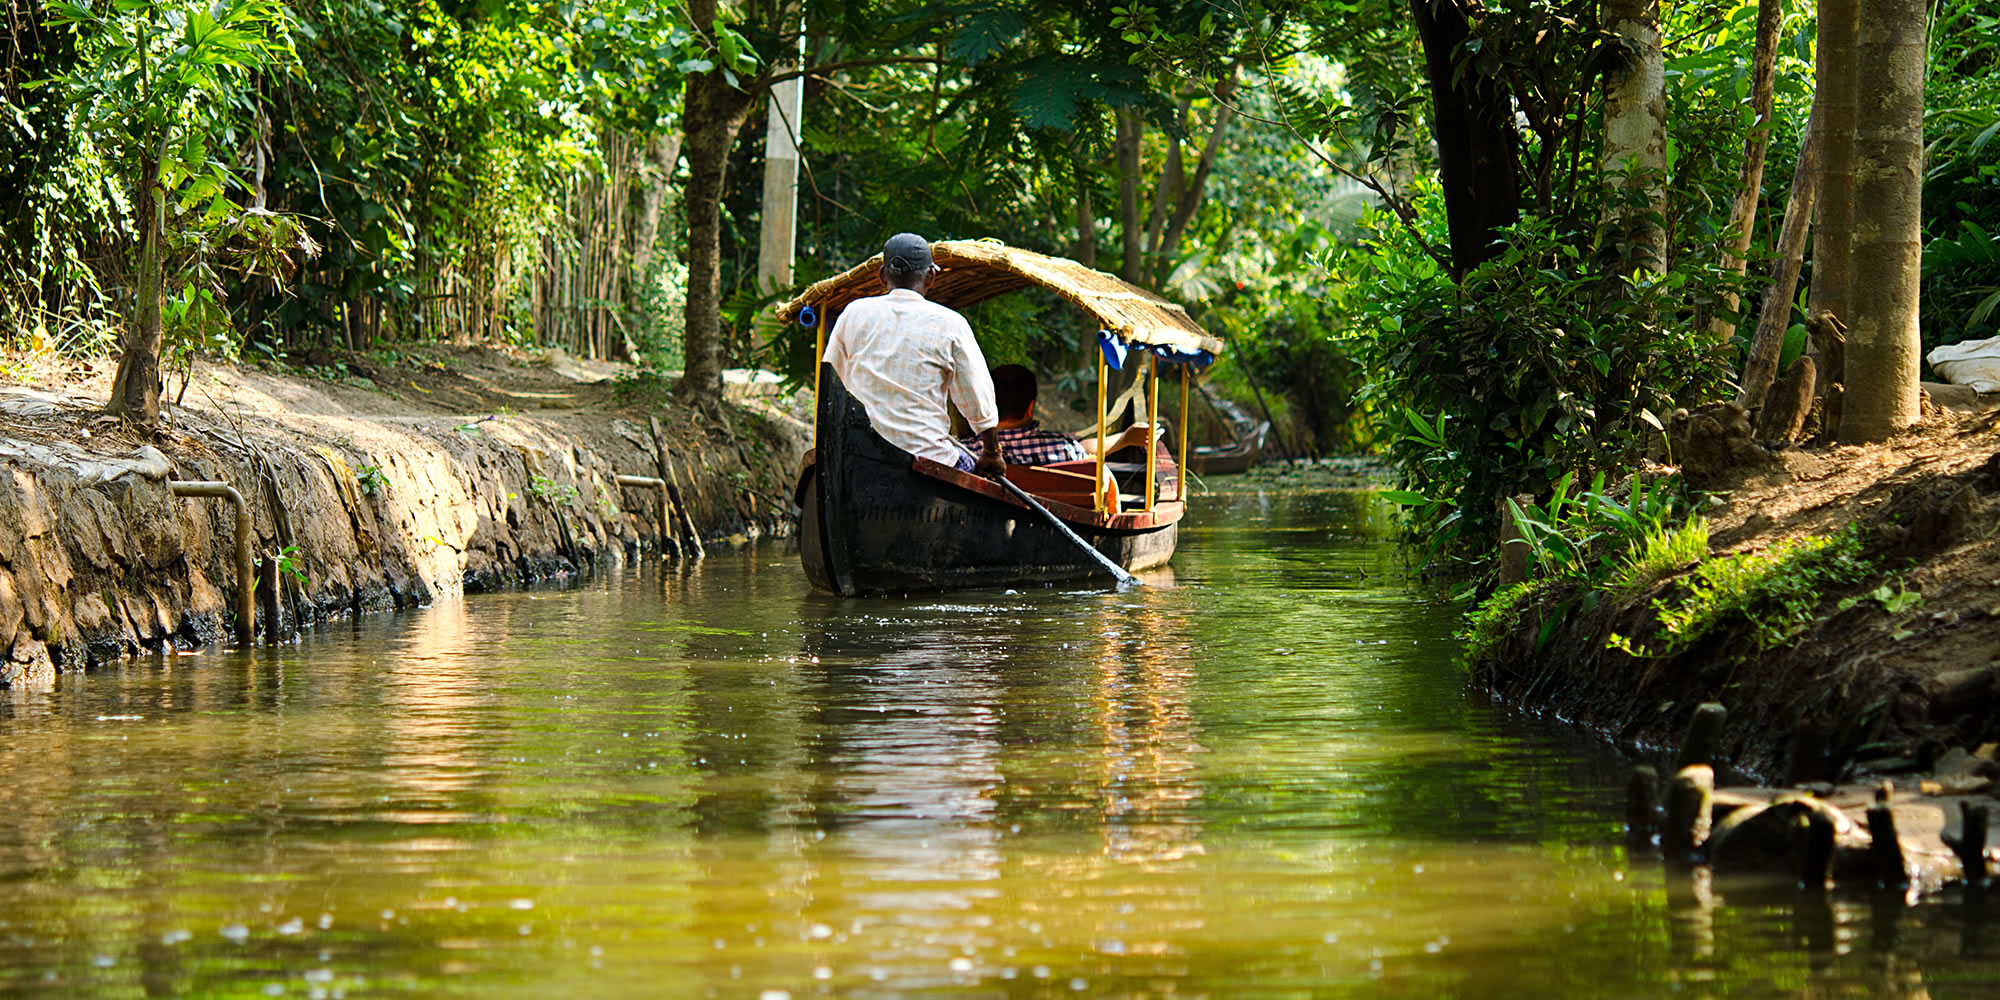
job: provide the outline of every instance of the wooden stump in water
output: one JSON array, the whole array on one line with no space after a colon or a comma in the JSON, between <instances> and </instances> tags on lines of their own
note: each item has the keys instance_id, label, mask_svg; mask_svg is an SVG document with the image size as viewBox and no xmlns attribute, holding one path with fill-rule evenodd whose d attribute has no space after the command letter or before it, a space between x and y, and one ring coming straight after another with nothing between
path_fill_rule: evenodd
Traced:
<instances>
[{"instance_id":1,"label":"wooden stump in water","mask_svg":"<svg viewBox=\"0 0 2000 1000\"><path fill-rule=\"evenodd\" d=\"M1639 765L1634 767L1628 783L1627 821L1627 835L1629 843L1650 845L1658 833L1660 808L1657 771L1649 765Z\"/></svg>"},{"instance_id":2,"label":"wooden stump in water","mask_svg":"<svg viewBox=\"0 0 2000 1000\"><path fill-rule=\"evenodd\" d=\"M1894 787L1885 781L1877 790L1875 800L1867 810L1867 824L1871 839L1869 854L1869 867L1878 887L1889 889L1906 889L1909 884L1908 869L1890 803Z\"/></svg>"},{"instance_id":3,"label":"wooden stump in water","mask_svg":"<svg viewBox=\"0 0 2000 1000\"><path fill-rule=\"evenodd\" d=\"M1662 844L1669 864L1680 865L1692 864L1697 860L1699 848L1706 843L1711 832L1714 785L1714 771L1708 764L1695 764L1679 769L1668 792L1665 824L1662 834Z\"/></svg>"},{"instance_id":4,"label":"wooden stump in water","mask_svg":"<svg viewBox=\"0 0 2000 1000\"><path fill-rule=\"evenodd\" d=\"M1718 703L1710 702L1699 705L1690 723L1676 763L1678 768L1684 769L1692 765L1703 764L1713 768L1718 762L1720 742L1727 716L1726 708Z\"/></svg>"},{"instance_id":5,"label":"wooden stump in water","mask_svg":"<svg viewBox=\"0 0 2000 1000\"><path fill-rule=\"evenodd\" d=\"M1987 804L1960 800L1960 816L1955 828L1948 827L1939 837L1960 859L1965 885L1975 889L1983 889L1989 882L1985 853L1988 831L1989 814Z\"/></svg>"},{"instance_id":6,"label":"wooden stump in water","mask_svg":"<svg viewBox=\"0 0 2000 1000\"><path fill-rule=\"evenodd\" d=\"M280 574L279 556L273 553L266 553L257 561L258 591L264 625L265 641L267 645L276 646L281 640L280 604L279 600Z\"/></svg>"}]
</instances>

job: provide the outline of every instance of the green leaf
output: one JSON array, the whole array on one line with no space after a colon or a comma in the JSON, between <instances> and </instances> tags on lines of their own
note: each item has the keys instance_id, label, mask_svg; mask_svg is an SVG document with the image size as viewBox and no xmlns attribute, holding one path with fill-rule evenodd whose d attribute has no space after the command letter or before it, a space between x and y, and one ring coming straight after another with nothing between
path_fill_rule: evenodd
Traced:
<instances>
[{"instance_id":1,"label":"green leaf","mask_svg":"<svg viewBox=\"0 0 2000 1000\"><path fill-rule=\"evenodd\" d=\"M1542 625L1538 631L1535 648L1538 652L1545 648L1554 635L1556 631L1566 619L1567 604L1555 611Z\"/></svg>"},{"instance_id":2,"label":"green leaf","mask_svg":"<svg viewBox=\"0 0 2000 1000\"><path fill-rule=\"evenodd\" d=\"M947 49L950 58L975 67L995 53L1008 47L1025 32L1026 24L1016 11L1003 8L983 10L966 19L952 37Z\"/></svg>"},{"instance_id":3,"label":"green leaf","mask_svg":"<svg viewBox=\"0 0 2000 1000\"><path fill-rule=\"evenodd\" d=\"M1782 373L1806 351L1808 336L1806 328L1803 324L1794 324L1784 333L1777 370Z\"/></svg>"},{"instance_id":4,"label":"green leaf","mask_svg":"<svg viewBox=\"0 0 2000 1000\"><path fill-rule=\"evenodd\" d=\"M1405 406L1404 413L1406 419L1422 438L1428 442L1436 443L1441 441L1441 436L1435 428L1413 409Z\"/></svg>"},{"instance_id":5,"label":"green leaf","mask_svg":"<svg viewBox=\"0 0 2000 1000\"><path fill-rule=\"evenodd\" d=\"M1996 118L1993 124L1988 127L1977 136L1970 145L1968 154L1975 157L1979 155L1987 144L1994 138L1996 134L2000 134L2000 118Z\"/></svg>"},{"instance_id":6,"label":"green leaf","mask_svg":"<svg viewBox=\"0 0 2000 1000\"><path fill-rule=\"evenodd\" d=\"M50 23L57 24L87 22L95 20L88 11L74 3L64 2L51 2L46 5L54 16Z\"/></svg>"},{"instance_id":7,"label":"green leaf","mask_svg":"<svg viewBox=\"0 0 2000 1000\"><path fill-rule=\"evenodd\" d=\"M1054 72L1030 72L1017 82L1011 104L1025 127L1032 129L1044 128L1067 131L1072 128L1079 103L1073 86L1066 74Z\"/></svg>"},{"instance_id":8,"label":"green leaf","mask_svg":"<svg viewBox=\"0 0 2000 1000\"><path fill-rule=\"evenodd\" d=\"M1422 506L1432 502L1429 498L1420 493L1406 490L1383 490L1377 494L1384 499L1403 506Z\"/></svg>"}]
</instances>

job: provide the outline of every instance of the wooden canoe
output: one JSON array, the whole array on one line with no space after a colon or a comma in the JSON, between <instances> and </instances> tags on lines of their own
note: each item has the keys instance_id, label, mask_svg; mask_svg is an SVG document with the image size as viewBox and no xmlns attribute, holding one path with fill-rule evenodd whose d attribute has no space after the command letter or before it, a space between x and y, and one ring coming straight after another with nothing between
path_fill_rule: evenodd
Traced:
<instances>
[{"instance_id":1,"label":"wooden canoe","mask_svg":"<svg viewBox=\"0 0 2000 1000\"><path fill-rule=\"evenodd\" d=\"M1204 476L1234 474L1246 471L1261 460L1265 437L1270 425L1267 421L1258 427L1254 434L1247 434L1225 445L1195 447L1188 459L1187 466L1195 475Z\"/></svg>"},{"instance_id":2,"label":"wooden canoe","mask_svg":"<svg viewBox=\"0 0 2000 1000\"><path fill-rule=\"evenodd\" d=\"M1091 557L996 483L900 450L876 433L863 407L848 394L829 366L821 367L817 443L799 477L796 494L801 511L799 543L804 570L813 587L846 597L1053 583L1105 574ZM1080 471L1091 463L1071 463L1079 468L1010 466L1009 477L1102 554L1131 572L1164 565L1172 558L1185 505L1179 499L1156 501L1153 509L1100 514L1092 508L1094 475ZM1160 456L1161 496L1178 496L1178 475L1168 455ZM1120 482L1132 500L1143 492L1143 482Z\"/></svg>"}]
</instances>

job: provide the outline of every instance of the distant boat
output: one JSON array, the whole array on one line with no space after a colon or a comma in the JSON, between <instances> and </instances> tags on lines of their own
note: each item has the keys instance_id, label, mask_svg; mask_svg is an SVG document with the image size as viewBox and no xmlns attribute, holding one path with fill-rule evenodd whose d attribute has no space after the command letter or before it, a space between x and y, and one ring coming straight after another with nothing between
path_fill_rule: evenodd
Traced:
<instances>
[{"instance_id":1,"label":"distant boat","mask_svg":"<svg viewBox=\"0 0 2000 1000\"><path fill-rule=\"evenodd\" d=\"M1186 465L1193 474L1203 476L1234 474L1246 471L1261 460L1265 438L1270 428L1269 422L1261 422L1252 433L1248 433L1224 445L1195 447L1189 456Z\"/></svg>"},{"instance_id":2,"label":"distant boat","mask_svg":"<svg viewBox=\"0 0 2000 1000\"><path fill-rule=\"evenodd\" d=\"M870 595L1057 582L1109 574L1085 551L997 483L905 452L883 439L828 365L820 365L814 442L794 490L802 512L799 537L802 566L813 587L841 595ZM1164 364L1182 368L1183 412L1192 371L1212 360L1222 343L1201 330L1180 307L1116 278L1071 261L984 241L946 241L933 244L933 257L942 268L928 298L956 309L1026 286L1050 289L1085 310L1100 325L1108 356L1153 354L1152 374ZM1142 462L1106 463L1096 458L1048 466L1009 465L1008 477L1092 548L1129 572L1162 566L1173 556L1185 507L1180 471L1163 441ZM780 319L805 321L823 331L816 357L824 354L824 336L838 310L857 298L880 293L879 257L813 286L780 310ZM1157 421L1157 386L1152 387L1148 416Z\"/></svg>"}]
</instances>

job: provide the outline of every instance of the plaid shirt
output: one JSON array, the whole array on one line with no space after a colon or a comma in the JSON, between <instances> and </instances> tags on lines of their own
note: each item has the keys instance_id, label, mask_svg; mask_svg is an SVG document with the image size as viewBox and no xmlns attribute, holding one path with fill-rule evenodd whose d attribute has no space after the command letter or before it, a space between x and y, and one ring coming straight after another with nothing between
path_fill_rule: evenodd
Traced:
<instances>
[{"instance_id":1,"label":"plaid shirt","mask_svg":"<svg viewBox=\"0 0 2000 1000\"><path fill-rule=\"evenodd\" d=\"M999 436L1003 458L1008 464L1031 465L1042 465L1087 459L1089 455L1075 438L1062 432L1041 430L1038 421L1032 421L1022 426L999 429ZM977 455L983 445L977 435L963 439L966 446Z\"/></svg>"}]
</instances>

